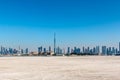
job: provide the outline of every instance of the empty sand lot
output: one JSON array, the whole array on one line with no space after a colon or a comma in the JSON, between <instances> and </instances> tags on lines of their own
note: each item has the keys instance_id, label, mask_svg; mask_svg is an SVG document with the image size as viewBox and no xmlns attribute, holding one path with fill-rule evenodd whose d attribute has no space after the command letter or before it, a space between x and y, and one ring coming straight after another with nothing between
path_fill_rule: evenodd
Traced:
<instances>
[{"instance_id":1,"label":"empty sand lot","mask_svg":"<svg viewBox=\"0 0 120 80\"><path fill-rule=\"evenodd\" d=\"M110 57L94 56L91 57L87 56L82 56L80 57L0 57L0 80L120 80L120 57L116 57L114 56Z\"/></svg>"}]
</instances>

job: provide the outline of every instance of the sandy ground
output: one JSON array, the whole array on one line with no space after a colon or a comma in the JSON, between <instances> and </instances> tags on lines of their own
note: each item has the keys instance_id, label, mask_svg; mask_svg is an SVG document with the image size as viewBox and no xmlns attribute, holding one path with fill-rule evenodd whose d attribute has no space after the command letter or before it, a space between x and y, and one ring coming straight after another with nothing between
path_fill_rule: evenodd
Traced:
<instances>
[{"instance_id":1,"label":"sandy ground","mask_svg":"<svg viewBox=\"0 0 120 80\"><path fill-rule=\"evenodd\" d=\"M99 57L97 56L91 57L85 56L87 57L0 57L0 80L120 80L120 57Z\"/></svg>"}]
</instances>

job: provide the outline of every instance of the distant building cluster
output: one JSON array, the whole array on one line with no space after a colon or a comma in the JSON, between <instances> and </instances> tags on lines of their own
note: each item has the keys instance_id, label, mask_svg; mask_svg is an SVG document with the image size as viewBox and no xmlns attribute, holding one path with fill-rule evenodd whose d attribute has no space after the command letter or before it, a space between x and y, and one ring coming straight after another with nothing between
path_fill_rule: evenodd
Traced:
<instances>
[{"instance_id":1,"label":"distant building cluster","mask_svg":"<svg viewBox=\"0 0 120 80\"><path fill-rule=\"evenodd\" d=\"M29 52L28 48L24 49L20 49L20 46L19 49L9 48L8 48L1 46L0 53L0 55L2 55L6 56L4 55L9 56L20 56L29 54Z\"/></svg>"},{"instance_id":2,"label":"distant building cluster","mask_svg":"<svg viewBox=\"0 0 120 80\"><path fill-rule=\"evenodd\" d=\"M98 46L95 47L91 49L90 47L85 48L84 46L82 49L75 47L73 48L75 49L70 49L70 47L68 47L67 51L67 55L74 55L72 54L77 55L99 55L100 51L100 47Z\"/></svg>"},{"instance_id":3,"label":"distant building cluster","mask_svg":"<svg viewBox=\"0 0 120 80\"><path fill-rule=\"evenodd\" d=\"M58 47L54 49L56 51L52 51L52 49L50 45L48 51L45 47L44 49L41 45L41 47L38 47L38 55L42 55L40 56L45 55L57 55L55 56L60 55L64 55L64 54L63 50L59 47Z\"/></svg>"},{"instance_id":4,"label":"distant building cluster","mask_svg":"<svg viewBox=\"0 0 120 80\"><path fill-rule=\"evenodd\" d=\"M119 44L119 49L118 49L114 47L110 47L102 46L102 54L100 55L120 55L120 42Z\"/></svg>"},{"instance_id":5,"label":"distant building cluster","mask_svg":"<svg viewBox=\"0 0 120 80\"><path fill-rule=\"evenodd\" d=\"M87 47L77 48L79 47L70 48L69 46L65 52L65 49L61 49L60 47L54 48L54 50L53 52L50 46L48 50L47 49L42 47L42 46L38 48L38 54L41 55L52 55L57 56L61 56L65 55L63 56L77 55L97 55L106 56L104 55L109 56L116 55L114 56L120 55L120 42L119 44L119 48L112 47L102 46L103 47L98 46L91 48L89 47L85 48Z\"/></svg>"},{"instance_id":6,"label":"distant building cluster","mask_svg":"<svg viewBox=\"0 0 120 80\"><path fill-rule=\"evenodd\" d=\"M94 48L86 47L88 48L83 47L82 49L75 47L73 48L75 49L70 49L70 47L68 47L67 51L67 55L74 55L72 54L77 55L120 55L120 42L119 44L119 49L114 47L112 47L102 46L100 49L100 46L92 47Z\"/></svg>"},{"instance_id":7,"label":"distant building cluster","mask_svg":"<svg viewBox=\"0 0 120 80\"><path fill-rule=\"evenodd\" d=\"M102 47L98 46L92 48L88 47L84 47L80 48L76 47L73 48L69 47L67 49L63 49L59 47L56 47L56 44L53 50L51 46L50 45L48 49L42 46L38 47L38 51L36 52L29 52L29 49L28 48L24 49L21 49L19 46L19 49L9 48L8 48L1 46L0 51L0 56L64 56L79 55L97 55L106 56L110 56L114 55L116 56L120 55L120 42L118 48L113 47L101 46Z\"/></svg>"},{"instance_id":8,"label":"distant building cluster","mask_svg":"<svg viewBox=\"0 0 120 80\"><path fill-rule=\"evenodd\" d=\"M50 45L48 49L43 47L42 46L38 47L38 51L36 52L29 52L28 48L24 49L21 49L19 46L19 49L7 48L1 46L0 55L17 56L63 56L78 55L107 55L105 56L114 55L120 55L120 41L119 44L118 48L113 47L101 46L103 47L97 46L92 48L88 47L84 47L80 48L76 47L72 48L68 47L67 50L63 49L59 47L56 47L56 34L54 34L54 47L53 51Z\"/></svg>"}]
</instances>

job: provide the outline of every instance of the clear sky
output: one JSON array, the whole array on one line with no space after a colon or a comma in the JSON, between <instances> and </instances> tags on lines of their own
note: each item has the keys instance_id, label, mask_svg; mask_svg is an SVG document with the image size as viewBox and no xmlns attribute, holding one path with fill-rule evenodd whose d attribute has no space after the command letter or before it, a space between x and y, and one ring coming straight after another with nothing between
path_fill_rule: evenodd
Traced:
<instances>
[{"instance_id":1,"label":"clear sky","mask_svg":"<svg viewBox=\"0 0 120 80\"><path fill-rule=\"evenodd\" d=\"M17 47L20 45L23 47L27 47L31 49L35 49L39 46L45 46L45 47L50 45L53 46L53 35L55 31L57 35L57 46L65 47L68 46L72 47L77 46L84 46L88 45L89 46L100 45L117 46L117 44L120 40L120 1L118 0L0 0L0 45L2 45L8 47Z\"/></svg>"}]
</instances>

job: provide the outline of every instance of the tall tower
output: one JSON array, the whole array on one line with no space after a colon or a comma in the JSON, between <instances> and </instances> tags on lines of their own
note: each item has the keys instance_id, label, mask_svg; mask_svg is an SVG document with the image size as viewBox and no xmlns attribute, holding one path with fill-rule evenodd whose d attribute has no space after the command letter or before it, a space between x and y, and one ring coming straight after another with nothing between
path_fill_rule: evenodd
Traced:
<instances>
[{"instance_id":1,"label":"tall tower","mask_svg":"<svg viewBox=\"0 0 120 80\"><path fill-rule=\"evenodd\" d=\"M120 41L119 43L119 54L120 52Z\"/></svg>"},{"instance_id":2,"label":"tall tower","mask_svg":"<svg viewBox=\"0 0 120 80\"><path fill-rule=\"evenodd\" d=\"M56 54L56 33L54 33L54 54Z\"/></svg>"}]
</instances>

